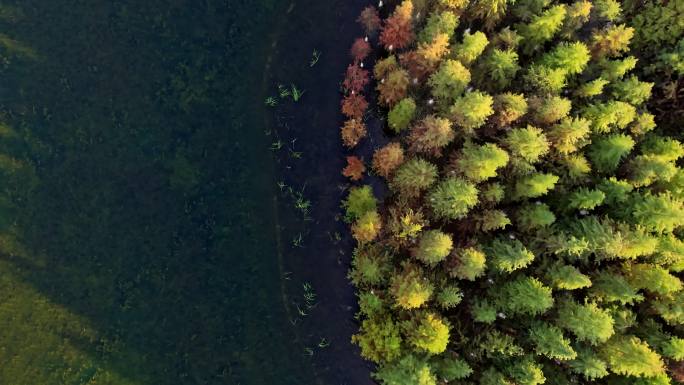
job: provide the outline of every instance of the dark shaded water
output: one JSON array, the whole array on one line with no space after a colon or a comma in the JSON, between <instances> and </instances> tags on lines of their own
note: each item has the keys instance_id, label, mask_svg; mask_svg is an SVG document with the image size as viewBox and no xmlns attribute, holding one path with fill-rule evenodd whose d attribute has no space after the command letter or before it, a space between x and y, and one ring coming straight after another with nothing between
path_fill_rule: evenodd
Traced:
<instances>
[{"instance_id":1,"label":"dark shaded water","mask_svg":"<svg viewBox=\"0 0 684 385\"><path fill-rule=\"evenodd\" d=\"M333 234L343 229L335 220L338 209L341 160L337 86L352 36L360 32L352 21L365 1L330 1L137 0L19 0L0 2L0 264L0 384L367 384L368 370L350 344L354 297L345 279L349 243ZM264 98L276 94L278 82L306 90L300 102L282 98L276 108L265 107ZM313 49L322 53L318 64L309 66Z\"/></svg>"}]
</instances>

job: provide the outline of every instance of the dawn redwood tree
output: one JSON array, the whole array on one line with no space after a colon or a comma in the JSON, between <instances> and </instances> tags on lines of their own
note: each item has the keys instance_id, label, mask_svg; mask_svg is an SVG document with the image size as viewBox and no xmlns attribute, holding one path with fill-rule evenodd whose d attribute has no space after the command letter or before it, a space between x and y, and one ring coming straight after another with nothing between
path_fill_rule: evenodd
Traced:
<instances>
[{"instance_id":1,"label":"dawn redwood tree","mask_svg":"<svg viewBox=\"0 0 684 385\"><path fill-rule=\"evenodd\" d=\"M358 290L359 331L353 338L363 356L378 365L373 377L383 385L435 385L445 383L519 385L584 383L672 385L684 355L684 172L684 146L672 127L662 126L668 119L660 99L677 95L678 64L676 6L648 0L643 4L643 15L635 16L634 4L612 0L399 0L382 4L383 22L374 21L377 11L368 7L361 18L369 36L356 39L347 78L342 84L343 142L354 159L343 170L350 178L365 177L362 159L374 151L366 179L383 198L379 202L369 185L350 187L343 201L344 218L356 242L348 277ZM668 39L668 51L658 55L656 45ZM364 119L371 119L373 130L366 130ZM372 33L381 24L380 36Z\"/></svg>"},{"instance_id":2,"label":"dawn redwood tree","mask_svg":"<svg viewBox=\"0 0 684 385\"><path fill-rule=\"evenodd\" d=\"M371 47L367 39L363 38L357 38L354 42L351 48L350 53L355 62L361 62L369 55L371 51Z\"/></svg>"},{"instance_id":3,"label":"dawn redwood tree","mask_svg":"<svg viewBox=\"0 0 684 385\"><path fill-rule=\"evenodd\" d=\"M399 4L390 17L385 20L380 36L380 41L388 51L406 48L415 38L413 30L413 3L409 0L404 0Z\"/></svg>"}]
</instances>

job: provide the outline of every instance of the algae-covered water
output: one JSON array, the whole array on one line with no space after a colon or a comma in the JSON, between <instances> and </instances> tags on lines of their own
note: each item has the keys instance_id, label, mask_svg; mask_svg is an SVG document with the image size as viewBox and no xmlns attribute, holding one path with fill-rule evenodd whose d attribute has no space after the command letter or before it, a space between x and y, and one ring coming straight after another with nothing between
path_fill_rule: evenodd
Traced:
<instances>
[{"instance_id":1,"label":"algae-covered water","mask_svg":"<svg viewBox=\"0 0 684 385\"><path fill-rule=\"evenodd\" d=\"M0 385L104 384L331 384L362 383L369 372L348 341L353 328L353 294L343 277L346 269L344 240L335 235L340 157L336 86L355 27L351 24L363 1L195 0L0 0L0 299ZM307 89L299 102L277 96L278 82ZM264 99L273 94L281 102L277 108L265 106ZM288 119L302 123L290 131L278 133ZM312 50L320 50L320 63L310 66ZM295 143L299 136L299 148L275 145L276 141ZM284 182L296 193L283 193ZM311 231L313 222L322 232Z\"/></svg>"}]
</instances>

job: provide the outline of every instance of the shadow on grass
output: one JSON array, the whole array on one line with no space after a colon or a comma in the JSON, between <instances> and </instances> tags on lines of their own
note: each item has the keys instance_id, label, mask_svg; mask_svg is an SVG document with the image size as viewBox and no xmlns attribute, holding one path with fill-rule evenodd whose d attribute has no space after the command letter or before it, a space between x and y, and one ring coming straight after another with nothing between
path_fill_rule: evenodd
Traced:
<instances>
[{"instance_id":1,"label":"shadow on grass","mask_svg":"<svg viewBox=\"0 0 684 385\"><path fill-rule=\"evenodd\" d=\"M311 384L301 352L291 350L292 336L281 304L271 205L272 167L261 127L250 125L261 112L260 68L264 65L258 46L268 44L264 30L273 14L273 1L252 2L176 0L116 1L17 0L0 2L0 174L4 185L0 195L0 378L1 384Z\"/></svg>"}]
</instances>

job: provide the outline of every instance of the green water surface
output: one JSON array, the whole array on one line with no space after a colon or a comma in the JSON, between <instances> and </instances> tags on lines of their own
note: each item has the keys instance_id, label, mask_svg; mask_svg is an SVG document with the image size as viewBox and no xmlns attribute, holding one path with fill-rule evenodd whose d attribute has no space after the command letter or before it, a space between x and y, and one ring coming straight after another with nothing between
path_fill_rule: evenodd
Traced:
<instances>
[{"instance_id":1,"label":"green water surface","mask_svg":"<svg viewBox=\"0 0 684 385\"><path fill-rule=\"evenodd\" d=\"M288 3L275 0L20 0L0 2L0 321L0 385L113 384L312 384L308 358L303 355L285 311L275 221L275 174L269 139L264 134L264 70Z\"/></svg>"}]
</instances>

